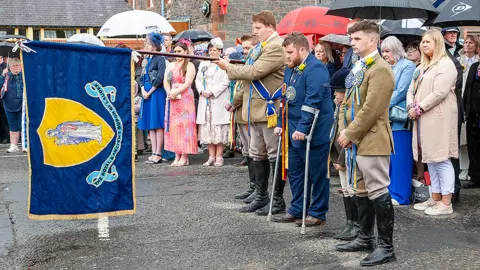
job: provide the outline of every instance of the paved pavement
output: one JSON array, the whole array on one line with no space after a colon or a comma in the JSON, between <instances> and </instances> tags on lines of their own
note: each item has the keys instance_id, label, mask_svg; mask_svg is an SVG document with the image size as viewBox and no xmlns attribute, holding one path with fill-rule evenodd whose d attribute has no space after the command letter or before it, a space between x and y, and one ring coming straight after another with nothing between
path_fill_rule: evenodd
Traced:
<instances>
[{"instance_id":1,"label":"paved pavement","mask_svg":"<svg viewBox=\"0 0 480 270\"><path fill-rule=\"evenodd\" d=\"M253 214L241 214L236 210L243 205L233 199L233 194L245 188L247 169L232 166L239 158L229 159L226 166L219 168L205 168L200 165L206 156L193 156L193 166L171 169L167 164L147 165L138 162L137 173L137 211L136 215L108 218L108 230L104 220L60 221L31 221L27 217L28 174L26 157L22 154L10 155L5 154L5 146L0 146L0 269L242 269L356 269L366 253L338 253L333 247L340 242L331 237L343 226L344 218L341 198L335 191L339 184L337 179L333 179L330 200L330 210L326 226L308 229L307 235L301 235L299 229L290 224L275 224ZM462 202L454 206L455 214L450 217L427 217L407 207L395 207L395 245L398 259L396 263L378 267L378 269L480 269L480 190L462 191Z\"/></svg>"}]
</instances>

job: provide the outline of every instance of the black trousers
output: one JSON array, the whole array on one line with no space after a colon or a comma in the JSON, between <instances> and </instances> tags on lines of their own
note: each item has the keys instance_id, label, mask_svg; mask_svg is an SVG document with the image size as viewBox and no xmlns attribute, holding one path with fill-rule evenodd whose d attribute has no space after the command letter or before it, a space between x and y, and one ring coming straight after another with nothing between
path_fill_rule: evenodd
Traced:
<instances>
[{"instance_id":1,"label":"black trousers","mask_svg":"<svg viewBox=\"0 0 480 270\"><path fill-rule=\"evenodd\" d=\"M9 128L8 123L5 112L3 107L3 103L4 102L0 101L0 141L2 141L5 139L9 139Z\"/></svg>"},{"instance_id":2,"label":"black trousers","mask_svg":"<svg viewBox=\"0 0 480 270\"><path fill-rule=\"evenodd\" d=\"M454 169L455 175L455 187L454 192L456 193L460 192L461 186L461 182L459 178L460 172L460 164L459 159L452 158L450 159L451 161ZM461 126L461 122L459 126L458 124L458 149L460 149L460 142Z\"/></svg>"},{"instance_id":3,"label":"black trousers","mask_svg":"<svg viewBox=\"0 0 480 270\"><path fill-rule=\"evenodd\" d=\"M470 112L466 126L467 144L469 158L470 162L469 167L469 175L471 178L471 180L479 184L480 184L480 112Z\"/></svg>"}]
</instances>

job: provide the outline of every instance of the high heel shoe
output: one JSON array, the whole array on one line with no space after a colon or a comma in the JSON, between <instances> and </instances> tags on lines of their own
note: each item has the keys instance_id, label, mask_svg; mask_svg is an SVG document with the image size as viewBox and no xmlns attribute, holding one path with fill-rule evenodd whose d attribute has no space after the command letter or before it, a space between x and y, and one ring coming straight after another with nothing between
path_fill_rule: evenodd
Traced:
<instances>
[{"instance_id":1,"label":"high heel shoe","mask_svg":"<svg viewBox=\"0 0 480 270\"><path fill-rule=\"evenodd\" d=\"M175 160L170 166L170 167L174 167L178 165L177 164L179 163L179 160Z\"/></svg>"}]
</instances>

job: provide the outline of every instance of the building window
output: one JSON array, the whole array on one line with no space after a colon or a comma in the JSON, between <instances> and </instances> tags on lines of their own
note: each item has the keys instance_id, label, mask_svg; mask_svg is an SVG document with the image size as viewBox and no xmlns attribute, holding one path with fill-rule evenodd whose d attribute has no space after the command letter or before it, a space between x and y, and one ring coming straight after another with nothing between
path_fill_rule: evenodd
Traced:
<instances>
[{"instance_id":1,"label":"building window","mask_svg":"<svg viewBox=\"0 0 480 270\"><path fill-rule=\"evenodd\" d=\"M0 28L0 35L14 35L15 31L15 29L13 28Z\"/></svg>"},{"instance_id":2,"label":"building window","mask_svg":"<svg viewBox=\"0 0 480 270\"><path fill-rule=\"evenodd\" d=\"M57 31L55 30L45 30L44 33L44 37L47 39L52 39L57 38Z\"/></svg>"},{"instance_id":3,"label":"building window","mask_svg":"<svg viewBox=\"0 0 480 270\"><path fill-rule=\"evenodd\" d=\"M26 28L19 28L19 35L26 36Z\"/></svg>"},{"instance_id":4,"label":"building window","mask_svg":"<svg viewBox=\"0 0 480 270\"><path fill-rule=\"evenodd\" d=\"M64 30L65 38L67 38L67 39L76 34L76 30Z\"/></svg>"},{"instance_id":5,"label":"building window","mask_svg":"<svg viewBox=\"0 0 480 270\"><path fill-rule=\"evenodd\" d=\"M34 29L33 32L33 40L40 40L40 30L38 29Z\"/></svg>"}]
</instances>

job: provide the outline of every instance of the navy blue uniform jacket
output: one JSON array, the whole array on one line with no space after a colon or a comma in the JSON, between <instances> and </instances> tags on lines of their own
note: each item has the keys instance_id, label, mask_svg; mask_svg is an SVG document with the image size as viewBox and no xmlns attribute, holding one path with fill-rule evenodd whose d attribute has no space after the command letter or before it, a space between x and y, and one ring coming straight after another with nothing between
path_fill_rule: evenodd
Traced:
<instances>
[{"instance_id":1,"label":"navy blue uniform jacket","mask_svg":"<svg viewBox=\"0 0 480 270\"><path fill-rule=\"evenodd\" d=\"M329 73L325 65L315 58L310 53L305 62L306 66L303 72L295 82L294 86L296 90L296 94L293 100L288 101L288 130L289 141L293 147L306 147L306 141L298 141L292 139L292 135L296 130L308 136L314 119L314 114L301 110L303 105L318 109L320 110L319 115L311 143L312 147L331 142L329 136L333 121L333 109L330 89L322 86L329 81ZM293 69L287 67L285 71L284 83L286 83L288 88L291 79L295 78L294 74L292 78ZM279 113L278 127L281 127L281 113Z\"/></svg>"}]
</instances>

